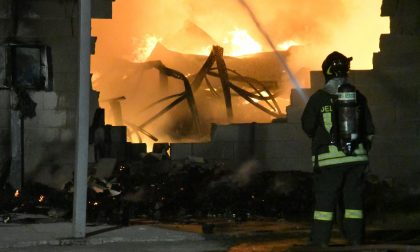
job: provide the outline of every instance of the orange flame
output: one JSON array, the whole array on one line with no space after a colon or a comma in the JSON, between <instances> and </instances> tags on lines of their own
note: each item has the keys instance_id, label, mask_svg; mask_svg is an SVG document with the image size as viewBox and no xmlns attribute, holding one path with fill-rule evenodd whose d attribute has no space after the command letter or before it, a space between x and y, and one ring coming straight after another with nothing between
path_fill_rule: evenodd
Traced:
<instances>
[{"instance_id":1,"label":"orange flame","mask_svg":"<svg viewBox=\"0 0 420 252\"><path fill-rule=\"evenodd\" d=\"M146 61L147 59L150 55L155 47L157 43L162 41L162 38L159 37L154 35L148 34L146 34L144 38L142 40L134 39L133 38L133 42L136 44L136 48L133 53L134 55L134 62L138 63Z\"/></svg>"},{"instance_id":2,"label":"orange flame","mask_svg":"<svg viewBox=\"0 0 420 252\"><path fill-rule=\"evenodd\" d=\"M132 143L145 143L146 145L147 152L152 152L153 148L154 141L147 137L141 137L135 132L127 132L127 140Z\"/></svg>"},{"instance_id":3,"label":"orange flame","mask_svg":"<svg viewBox=\"0 0 420 252\"><path fill-rule=\"evenodd\" d=\"M44 201L45 200L45 196L44 195L40 195L38 199L38 203L39 201L40 203Z\"/></svg>"},{"instance_id":4,"label":"orange flame","mask_svg":"<svg viewBox=\"0 0 420 252\"><path fill-rule=\"evenodd\" d=\"M238 56L257 53L262 51L262 46L255 39L250 36L247 30L243 29L236 28L236 29L230 32L229 33L229 37L224 39L224 43L227 50L226 55L234 56Z\"/></svg>"},{"instance_id":5,"label":"orange flame","mask_svg":"<svg viewBox=\"0 0 420 252\"><path fill-rule=\"evenodd\" d=\"M266 91L262 91L261 93L262 97L269 97L269 95ZM260 101L259 99L251 98L251 101L252 99L255 103L259 103ZM249 104L249 102L245 100L242 104Z\"/></svg>"},{"instance_id":6,"label":"orange flame","mask_svg":"<svg viewBox=\"0 0 420 252\"><path fill-rule=\"evenodd\" d=\"M20 191L18 190L16 190L14 195L16 198L20 196Z\"/></svg>"}]
</instances>

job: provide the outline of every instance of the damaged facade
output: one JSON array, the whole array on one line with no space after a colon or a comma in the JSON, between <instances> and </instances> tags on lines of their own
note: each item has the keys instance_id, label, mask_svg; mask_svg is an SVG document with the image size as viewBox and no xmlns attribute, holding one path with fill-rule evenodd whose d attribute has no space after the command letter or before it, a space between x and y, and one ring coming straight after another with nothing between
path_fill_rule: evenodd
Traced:
<instances>
[{"instance_id":1,"label":"damaged facade","mask_svg":"<svg viewBox=\"0 0 420 252\"><path fill-rule=\"evenodd\" d=\"M57 188L61 188L65 182L71 179L74 167L77 101L78 93L78 44L79 14L77 1L68 0L64 1L24 1L2 0L0 4L0 36L2 43L2 48L10 44L38 46L47 46L50 50L51 61L47 68L51 73L52 84L51 88L28 89L27 92L31 100L36 103L35 116L26 118L23 123L24 130L23 155L18 155L14 158L22 159L24 164L24 180L35 181ZM11 148L13 140L20 146L20 142L12 133L11 116L16 100L12 101L14 94L5 83L1 83L0 96L0 140L0 166L3 177L10 173L9 182L18 188L21 182L20 165L9 171L11 159ZM112 1L99 1L92 1L92 18L112 18ZM92 110L94 112L98 97L96 92L91 92ZM4 68L6 61L3 57L1 63ZM92 49L96 39L92 38Z\"/></svg>"}]
</instances>

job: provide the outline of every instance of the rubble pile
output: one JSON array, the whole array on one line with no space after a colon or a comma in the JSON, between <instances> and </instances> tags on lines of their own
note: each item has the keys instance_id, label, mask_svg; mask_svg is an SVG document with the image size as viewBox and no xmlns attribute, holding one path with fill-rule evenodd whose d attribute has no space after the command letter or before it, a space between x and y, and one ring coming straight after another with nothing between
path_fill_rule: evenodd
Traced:
<instances>
[{"instance_id":1,"label":"rubble pile","mask_svg":"<svg viewBox=\"0 0 420 252\"><path fill-rule=\"evenodd\" d=\"M118 163L110 176L106 177L96 177L96 172L91 170L89 175L87 211L88 221L115 223L128 223L129 218L141 217L158 220L186 221L197 218L218 217L245 220L251 216L262 216L285 217L309 212L311 208L310 174L299 172L276 172L270 171L253 173L246 183L238 182L234 172L225 168L222 164L211 164L199 159L188 159L176 162L148 152L141 161ZM70 180L61 191L34 183L25 185L24 190L17 195L13 189L7 186L3 186L1 196L2 214L22 212L43 214L58 218L71 218L73 184Z\"/></svg>"},{"instance_id":2,"label":"rubble pile","mask_svg":"<svg viewBox=\"0 0 420 252\"><path fill-rule=\"evenodd\" d=\"M312 202L311 189L311 177L309 173L294 171L281 172L269 171L251 172L245 182L238 181L236 171L226 168L220 163L211 164L199 158L188 158L183 161L174 161L153 153L148 153L142 160L130 163L118 164L113 178L106 180L120 183L121 193L112 197L112 190L108 190L107 194L113 198L118 198L120 203L131 218L141 216L156 220L187 221L198 218L218 217L239 220L245 220L251 216L284 217L295 217L310 214Z\"/></svg>"},{"instance_id":3,"label":"rubble pile","mask_svg":"<svg viewBox=\"0 0 420 252\"><path fill-rule=\"evenodd\" d=\"M219 218L240 221L245 221L254 217L268 217L298 220L310 220L312 212L312 182L311 173L296 171L268 171L254 170L238 175L242 171L229 169L221 163L210 163L201 158L190 157L182 161L175 161L164 155L157 153L146 153L141 160L120 162L116 163L109 176L99 177L101 173L93 169L89 171L87 214L88 222L116 224L128 224L130 219L139 218L160 221L182 222L187 223L198 219ZM69 181L60 191L37 183L27 183L22 191L15 190L6 184L2 186L0 195L1 217L2 222L12 222L14 213L44 214L52 218L72 219L73 182ZM414 196L383 181L370 179L367 187L366 210L371 218L381 214L381 209L400 208L413 201Z\"/></svg>"},{"instance_id":4,"label":"rubble pile","mask_svg":"<svg viewBox=\"0 0 420 252\"><path fill-rule=\"evenodd\" d=\"M42 215L57 218L71 218L72 202L73 201L72 194L67 192L64 190L57 190L39 183L30 182L25 184L25 190L17 190L13 188L7 183L3 185L0 190L0 221L5 223L12 222L22 221L20 217L19 219L13 217L20 213L26 213L36 215ZM26 221L33 221L32 219Z\"/></svg>"}]
</instances>

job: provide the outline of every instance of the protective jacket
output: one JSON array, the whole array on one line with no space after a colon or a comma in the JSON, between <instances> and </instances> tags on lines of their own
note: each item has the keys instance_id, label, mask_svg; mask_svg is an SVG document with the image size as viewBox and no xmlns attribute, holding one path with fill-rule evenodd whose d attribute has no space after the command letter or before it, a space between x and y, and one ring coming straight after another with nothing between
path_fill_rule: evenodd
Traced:
<instances>
[{"instance_id":1,"label":"protective jacket","mask_svg":"<svg viewBox=\"0 0 420 252\"><path fill-rule=\"evenodd\" d=\"M366 98L359 92L357 92L357 97L359 116L359 133L360 137L356 148L353 155L347 155L342 151L337 148L337 125L334 104L337 96L329 93L322 89L311 96L305 108L301 118L303 131L312 139L312 159L314 167L322 167L334 165L355 163L353 164L367 164L368 160L367 151L369 150L371 141L374 133L374 126L372 120L371 114L368 107Z\"/></svg>"}]
</instances>

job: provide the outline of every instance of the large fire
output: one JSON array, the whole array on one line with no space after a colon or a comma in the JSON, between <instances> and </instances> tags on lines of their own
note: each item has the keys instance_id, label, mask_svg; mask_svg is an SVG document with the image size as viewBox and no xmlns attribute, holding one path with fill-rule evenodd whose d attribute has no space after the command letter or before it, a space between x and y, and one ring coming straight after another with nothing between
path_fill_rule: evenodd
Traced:
<instances>
[{"instance_id":1,"label":"large fire","mask_svg":"<svg viewBox=\"0 0 420 252\"><path fill-rule=\"evenodd\" d=\"M257 53L262 52L262 45L256 41L253 37L249 35L248 31L244 29L235 28L235 29L227 33L227 36L223 40L222 44L225 49L225 55L232 56L239 56L253 54ZM151 54L157 43L162 42L163 39L154 35L146 34L143 39L134 39L134 42L136 45L133 52L133 62L145 62ZM209 45L208 46L191 53L201 55L209 55L209 54L213 46ZM287 41L287 49L284 44L279 46L279 50L287 50L290 46L299 45L295 42Z\"/></svg>"},{"instance_id":2,"label":"large fire","mask_svg":"<svg viewBox=\"0 0 420 252\"><path fill-rule=\"evenodd\" d=\"M299 80L302 87L308 87L309 70L319 70L322 61L327 54L336 50L353 57L352 69L372 69L372 53L378 51L380 33L389 33L389 20L380 17L381 0L319 0L268 0L264 1L252 0L245 1L253 11L259 23L255 22L239 1L233 0L187 0L183 1L169 0L124 0L113 3L113 20L94 20L92 26L94 36L98 36L95 55L92 59L93 87L100 92L100 106L106 108L106 122L112 124L118 124L111 111L110 100L124 96L124 100L120 102L124 122L139 125L152 116L170 102L148 109L150 104L169 95L182 91L178 80L169 80L168 86L162 87L158 82L163 77L152 70L136 70L136 66L127 64L159 60L166 66L181 72L191 80L203 64L212 49L213 44L224 48L224 56L236 57L226 59L227 68L245 76L271 83L268 89L276 94L276 100L282 112L289 103L291 84L281 63L275 63L271 47L261 30L265 31L275 46L285 57L293 75ZM227 123L224 108L219 98L210 98L221 92L220 81L210 77L206 85L214 85L195 91L198 109L202 114L204 122ZM158 137L160 141L174 141L173 131L187 131L189 116L185 106L180 106L148 126L148 130ZM270 122L274 117L266 115L239 97L232 96L234 116L233 122ZM137 132L129 131L129 138L133 141L152 141ZM265 103L253 98L253 102Z\"/></svg>"}]
</instances>

